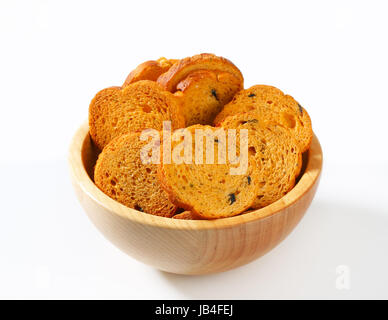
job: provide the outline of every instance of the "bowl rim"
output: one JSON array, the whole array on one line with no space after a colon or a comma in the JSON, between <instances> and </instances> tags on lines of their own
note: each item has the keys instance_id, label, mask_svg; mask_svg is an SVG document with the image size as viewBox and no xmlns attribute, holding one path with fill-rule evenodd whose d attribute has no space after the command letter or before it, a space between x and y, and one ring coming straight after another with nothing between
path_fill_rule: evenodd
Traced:
<instances>
[{"instance_id":1,"label":"bowl rim","mask_svg":"<svg viewBox=\"0 0 388 320\"><path fill-rule=\"evenodd\" d=\"M308 154L306 167L305 171L296 185L283 197L277 201L263 208L255 210L236 216L211 220L191 220L175 219L157 216L135 210L124 205L111 198L101 191L94 183L89 176L83 163L82 154L83 147L86 139L90 139L88 121L85 121L80 127L75 134L70 145L68 160L73 183L77 184L85 194L105 209L112 213L129 220L133 222L170 229L183 230L193 230L229 228L258 220L262 220L274 216L292 205L300 199L315 185L319 178L322 169L323 157L321 146L318 139L314 133Z\"/></svg>"}]
</instances>

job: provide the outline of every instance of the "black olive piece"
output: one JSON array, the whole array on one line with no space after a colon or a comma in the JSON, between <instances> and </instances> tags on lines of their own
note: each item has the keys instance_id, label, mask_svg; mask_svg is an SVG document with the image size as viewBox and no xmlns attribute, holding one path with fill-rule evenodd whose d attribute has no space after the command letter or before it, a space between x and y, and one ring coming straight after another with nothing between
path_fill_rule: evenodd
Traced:
<instances>
[{"instance_id":1,"label":"black olive piece","mask_svg":"<svg viewBox=\"0 0 388 320\"><path fill-rule=\"evenodd\" d=\"M300 114L303 114L303 107L298 103L299 110Z\"/></svg>"},{"instance_id":2,"label":"black olive piece","mask_svg":"<svg viewBox=\"0 0 388 320\"><path fill-rule=\"evenodd\" d=\"M214 96L214 98L218 101L219 101L216 90L214 89L212 89L211 92L212 96Z\"/></svg>"},{"instance_id":3,"label":"black olive piece","mask_svg":"<svg viewBox=\"0 0 388 320\"><path fill-rule=\"evenodd\" d=\"M135 208L133 209L140 211L140 212L144 212L144 210L142 209L143 208L138 205L135 205Z\"/></svg>"},{"instance_id":4,"label":"black olive piece","mask_svg":"<svg viewBox=\"0 0 388 320\"><path fill-rule=\"evenodd\" d=\"M241 121L240 124L253 123L258 123L258 120L256 119L252 119L245 121Z\"/></svg>"},{"instance_id":5,"label":"black olive piece","mask_svg":"<svg viewBox=\"0 0 388 320\"><path fill-rule=\"evenodd\" d=\"M257 96L253 93L252 93L248 95L248 97L252 97Z\"/></svg>"},{"instance_id":6,"label":"black olive piece","mask_svg":"<svg viewBox=\"0 0 388 320\"><path fill-rule=\"evenodd\" d=\"M236 197L234 193L230 193L232 194L229 194L229 201L230 203L228 204L232 205L236 200Z\"/></svg>"},{"instance_id":7,"label":"black olive piece","mask_svg":"<svg viewBox=\"0 0 388 320\"><path fill-rule=\"evenodd\" d=\"M248 185L252 184L251 183L251 177L249 176L247 176Z\"/></svg>"}]
</instances>

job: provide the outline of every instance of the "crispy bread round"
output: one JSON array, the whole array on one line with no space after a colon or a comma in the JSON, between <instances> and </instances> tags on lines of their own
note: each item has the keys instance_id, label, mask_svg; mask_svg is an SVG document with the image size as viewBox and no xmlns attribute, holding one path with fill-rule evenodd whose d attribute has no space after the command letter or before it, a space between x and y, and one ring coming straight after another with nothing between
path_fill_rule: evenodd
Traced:
<instances>
[{"instance_id":1,"label":"crispy bread round","mask_svg":"<svg viewBox=\"0 0 388 320\"><path fill-rule=\"evenodd\" d=\"M236 92L241 90L243 84L241 80L231 73L227 72L206 70L199 70L191 73L177 85L178 92L176 90L175 95L181 99L181 109L186 121L186 125L188 126L196 124L212 124L216 115L221 111L224 105L231 101Z\"/></svg>"},{"instance_id":2,"label":"crispy bread round","mask_svg":"<svg viewBox=\"0 0 388 320\"><path fill-rule=\"evenodd\" d=\"M140 150L149 142L140 140L140 133L129 133L113 139L104 149L100 154L96 164L94 177L96 185L105 193L112 198L125 205L136 210L159 216L172 217L175 212L177 207L170 202L166 193L160 186L157 177L157 164L143 164L140 155Z\"/></svg>"},{"instance_id":3,"label":"crispy bread round","mask_svg":"<svg viewBox=\"0 0 388 320\"><path fill-rule=\"evenodd\" d=\"M191 136L191 141L174 139L178 136L176 131L172 137L172 154L170 163L163 160L159 168L158 176L162 186L167 192L171 201L178 206L199 215L204 218L209 219L228 217L236 215L251 207L255 200L259 190L259 172L256 166L256 160L248 154L248 149L241 152L245 152L246 158L245 167L234 161L240 154L240 132L236 133L235 153L221 152L217 150L228 150L229 135L226 133L224 138L215 134L222 133L223 129L200 125L195 125L185 129L180 129L179 133L183 132ZM179 164L174 159L175 148L182 145L186 141L193 152L188 156L186 161ZM214 161L210 164L206 155L207 147L205 141L209 141L210 148L214 148ZM208 138L200 140L195 138L195 131L201 129ZM197 154L203 159L202 164L197 159ZM239 168L245 168L237 173L233 171ZM197 152L201 147L204 152ZM186 162L191 160L191 164Z\"/></svg>"},{"instance_id":4,"label":"crispy bread round","mask_svg":"<svg viewBox=\"0 0 388 320\"><path fill-rule=\"evenodd\" d=\"M257 112L250 112L228 117L219 125L225 128L244 129L249 129L249 150L255 157L260 178L259 181L260 188L252 208L262 208L280 199L294 187L296 179L302 167L302 154L298 142L288 128L285 128L277 123L273 122L264 122Z\"/></svg>"},{"instance_id":5,"label":"crispy bread round","mask_svg":"<svg viewBox=\"0 0 388 320\"><path fill-rule=\"evenodd\" d=\"M123 88L119 87L113 87L101 90L94 98L91 102L89 108L89 124L91 137L97 146L102 150L106 144L116 137L126 133L138 131L148 128L152 128L158 130L162 130L163 121L171 120L173 129L185 126L184 116L180 113L180 103L179 99L169 92L166 91L153 81L147 80L141 80Z\"/></svg>"},{"instance_id":6,"label":"crispy bread round","mask_svg":"<svg viewBox=\"0 0 388 320\"><path fill-rule=\"evenodd\" d=\"M228 72L231 73L239 79L243 85L243 77L241 72L232 62L225 58L216 56L217 55L206 53L195 55L195 56L185 58L176 63L166 72L161 75L157 80L158 83L162 85L165 89L171 92L175 92L177 89L177 85L183 80L191 73L200 70L207 70Z\"/></svg>"},{"instance_id":7,"label":"crispy bread round","mask_svg":"<svg viewBox=\"0 0 388 320\"><path fill-rule=\"evenodd\" d=\"M312 129L311 120L306 110L296 101L290 95L286 95L280 90L274 87L265 85L256 85L248 89L243 90L236 94L231 102L224 106L223 110L215 117L214 124L217 125L229 116L256 110L259 114L261 120L273 121L277 122L290 129L298 141L303 153L309 148L313 134Z\"/></svg>"},{"instance_id":8,"label":"crispy bread round","mask_svg":"<svg viewBox=\"0 0 388 320\"><path fill-rule=\"evenodd\" d=\"M174 59L167 59L162 57L157 60L151 60L144 62L137 66L134 70L130 72L125 81L123 87L135 82L142 80L147 80L156 81L159 76L164 73L168 71L173 64L180 60Z\"/></svg>"}]
</instances>

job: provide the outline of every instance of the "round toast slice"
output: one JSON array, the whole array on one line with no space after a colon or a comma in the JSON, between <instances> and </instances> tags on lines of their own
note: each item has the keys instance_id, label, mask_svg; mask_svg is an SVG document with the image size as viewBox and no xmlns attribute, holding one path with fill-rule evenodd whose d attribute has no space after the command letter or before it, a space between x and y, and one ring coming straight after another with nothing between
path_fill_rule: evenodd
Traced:
<instances>
[{"instance_id":1,"label":"round toast slice","mask_svg":"<svg viewBox=\"0 0 388 320\"><path fill-rule=\"evenodd\" d=\"M149 128L161 130L163 125L163 121L171 120L173 129L185 127L184 118L180 110L180 103L179 99L169 92L166 91L155 82L148 80L141 80L123 88L119 87L113 87L104 89L99 92L90 103L89 110L89 124L91 136L98 148L102 149L114 138L126 133L138 131Z\"/></svg>"},{"instance_id":2,"label":"round toast slice","mask_svg":"<svg viewBox=\"0 0 388 320\"><path fill-rule=\"evenodd\" d=\"M178 90L173 94L181 99L181 110L186 122L186 126L197 124L211 125L213 122L216 115L220 112L224 105L231 101L235 94L242 89L242 81L231 73L227 72L204 70L200 70L191 73L176 86Z\"/></svg>"},{"instance_id":3,"label":"round toast slice","mask_svg":"<svg viewBox=\"0 0 388 320\"><path fill-rule=\"evenodd\" d=\"M219 125L225 128L233 128L239 130L244 128L249 130L249 150L255 157L260 178L259 183L260 187L255 201L251 208L255 209L264 207L280 199L294 187L296 179L300 172L302 167L302 153L298 143L289 129L283 127L277 123L273 122L264 122L257 112L251 112L228 117Z\"/></svg>"},{"instance_id":4,"label":"round toast slice","mask_svg":"<svg viewBox=\"0 0 388 320\"><path fill-rule=\"evenodd\" d=\"M140 153L142 149L148 142L140 140L140 133L129 133L113 139L104 149L100 154L96 163L94 177L95 183L105 194L119 202L133 209L155 215L166 217L172 217L176 211L177 207L170 202L166 193L160 186L157 177L157 164L143 164L141 160Z\"/></svg>"},{"instance_id":5,"label":"round toast slice","mask_svg":"<svg viewBox=\"0 0 388 320\"><path fill-rule=\"evenodd\" d=\"M228 132L222 139L223 129L200 125L195 125L190 127L176 131L172 137L172 149L171 161L166 161L164 156L165 150L162 151L162 162L159 168L158 176L162 186L167 192L171 201L178 206L192 212L206 219L224 218L236 215L251 207L255 200L259 190L259 178L255 158L248 154L248 142L245 138L246 150L242 148L240 154L240 132L237 132L234 147L236 152L224 152L220 150L228 150L229 140ZM185 144L191 147L191 155L188 154L185 162L174 161L174 152ZM214 163L206 156L206 150L214 150ZM236 160L244 151L246 162L241 161L240 165ZM197 139L200 130L204 133L207 139ZM185 139L173 139L184 133ZM191 141L187 140L186 136L191 136ZM197 160L198 154L203 162ZM209 143L209 148L205 145ZM243 168L240 172L238 168Z\"/></svg>"},{"instance_id":6,"label":"round toast slice","mask_svg":"<svg viewBox=\"0 0 388 320\"><path fill-rule=\"evenodd\" d=\"M313 136L311 120L307 112L294 98L289 95L285 95L282 91L272 86L262 85L255 85L248 89L242 90L235 95L231 102L225 105L222 111L215 118L214 123L216 126L229 116L256 110L260 116L261 120L274 121L283 125L284 127L288 127L298 141L302 152L308 150Z\"/></svg>"},{"instance_id":7,"label":"round toast slice","mask_svg":"<svg viewBox=\"0 0 388 320\"><path fill-rule=\"evenodd\" d=\"M174 59L167 59L162 57L157 60L151 60L144 62L137 66L134 70L130 72L125 81L123 87L135 82L142 80L147 80L156 81L160 75L166 72L170 69L172 65L180 60Z\"/></svg>"},{"instance_id":8,"label":"round toast slice","mask_svg":"<svg viewBox=\"0 0 388 320\"><path fill-rule=\"evenodd\" d=\"M159 76L157 80L158 83L167 90L174 93L177 89L177 85L183 80L191 73L200 70L207 70L227 72L231 73L243 83L243 77L241 72L232 62L225 58L217 56L213 54L205 53L185 58L176 63L166 72Z\"/></svg>"}]
</instances>

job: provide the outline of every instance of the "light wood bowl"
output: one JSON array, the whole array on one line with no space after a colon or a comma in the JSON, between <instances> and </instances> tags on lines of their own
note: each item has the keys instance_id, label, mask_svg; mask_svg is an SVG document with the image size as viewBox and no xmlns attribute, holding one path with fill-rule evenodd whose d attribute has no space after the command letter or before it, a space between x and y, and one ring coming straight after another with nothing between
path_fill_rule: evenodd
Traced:
<instances>
[{"instance_id":1,"label":"light wood bowl","mask_svg":"<svg viewBox=\"0 0 388 320\"><path fill-rule=\"evenodd\" d=\"M160 217L137 211L120 204L106 195L96 187L91 178L97 155L89 135L87 122L77 132L74 137L70 149L69 158L72 180L78 199L89 217L95 225L104 235L108 239L125 253L142 262L164 271L180 274L204 274L225 271L245 264L254 260L268 252L282 241L295 227L301 219L308 208L316 192L319 181L322 165L322 152L318 139L314 136L310 149L304 156L304 170L299 181L293 189L280 200L264 208L233 217L215 220L183 220Z\"/></svg>"}]
</instances>

